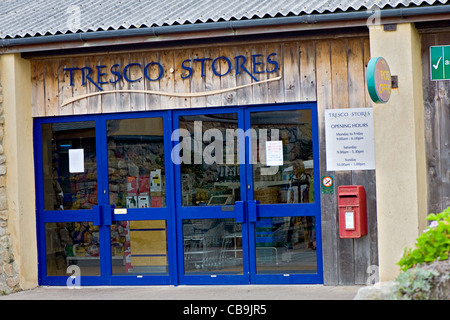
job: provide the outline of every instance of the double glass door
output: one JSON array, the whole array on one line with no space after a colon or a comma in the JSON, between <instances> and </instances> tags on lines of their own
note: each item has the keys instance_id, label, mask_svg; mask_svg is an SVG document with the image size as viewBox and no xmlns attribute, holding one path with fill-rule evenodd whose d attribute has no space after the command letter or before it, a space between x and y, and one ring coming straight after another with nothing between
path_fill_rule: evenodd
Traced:
<instances>
[{"instance_id":1,"label":"double glass door","mask_svg":"<svg viewBox=\"0 0 450 320\"><path fill-rule=\"evenodd\" d=\"M322 283L322 275L319 188L313 183L318 180L317 116L314 104L217 109L203 109L127 114L35 119L35 142L40 284L65 285L72 281L70 275L80 276L81 285L178 284Z\"/></svg>"},{"instance_id":2,"label":"double glass door","mask_svg":"<svg viewBox=\"0 0 450 320\"><path fill-rule=\"evenodd\" d=\"M68 276L78 276L82 285L117 284L168 284L175 283L170 275L177 272L171 267L176 265L172 260L174 249L169 243L174 241L172 237L173 198L167 183L173 179L170 157L170 140L171 124L167 113L138 114L132 118L116 115L56 119L36 119L35 126L36 161L39 252L39 271L41 284L63 285L77 282Z\"/></svg>"},{"instance_id":3,"label":"double glass door","mask_svg":"<svg viewBox=\"0 0 450 320\"><path fill-rule=\"evenodd\" d=\"M178 128L171 139L176 142L172 154L175 165L178 262L180 282L189 284L208 283L322 283L322 275L319 192L313 181L318 181L318 159L317 118L314 105L291 105L280 107L262 107L185 111L174 111L174 128Z\"/></svg>"}]
</instances>

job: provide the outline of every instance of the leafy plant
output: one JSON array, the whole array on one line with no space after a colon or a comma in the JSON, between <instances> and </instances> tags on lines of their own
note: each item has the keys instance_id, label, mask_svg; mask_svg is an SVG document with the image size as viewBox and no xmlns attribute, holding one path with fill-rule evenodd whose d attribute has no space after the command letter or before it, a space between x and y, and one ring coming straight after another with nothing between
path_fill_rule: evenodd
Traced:
<instances>
[{"instance_id":1,"label":"leafy plant","mask_svg":"<svg viewBox=\"0 0 450 320\"><path fill-rule=\"evenodd\" d=\"M450 246L450 206L442 212L438 214L431 213L427 216L427 220L431 221L429 226L416 240L415 249L405 248L403 255L398 264L403 272L421 263L430 263L436 260L445 260L449 258Z\"/></svg>"},{"instance_id":2,"label":"leafy plant","mask_svg":"<svg viewBox=\"0 0 450 320\"><path fill-rule=\"evenodd\" d=\"M418 267L403 272L397 277L396 282L396 286L395 291L390 298L394 300L428 300L432 286L434 278L439 276L439 272Z\"/></svg>"}]
</instances>

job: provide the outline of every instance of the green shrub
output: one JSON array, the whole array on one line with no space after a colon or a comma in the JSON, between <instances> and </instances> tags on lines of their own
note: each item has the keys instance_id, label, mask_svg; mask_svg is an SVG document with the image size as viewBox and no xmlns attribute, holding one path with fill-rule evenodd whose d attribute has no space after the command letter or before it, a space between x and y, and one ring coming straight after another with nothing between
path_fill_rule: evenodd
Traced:
<instances>
[{"instance_id":1,"label":"green shrub","mask_svg":"<svg viewBox=\"0 0 450 320\"><path fill-rule=\"evenodd\" d=\"M398 264L403 272L421 263L430 263L436 260L445 260L449 258L450 246L450 206L442 212L438 214L431 213L427 216L427 220L431 221L429 228L422 233L416 240L415 249L405 248L403 255Z\"/></svg>"},{"instance_id":2,"label":"green shrub","mask_svg":"<svg viewBox=\"0 0 450 320\"><path fill-rule=\"evenodd\" d=\"M433 279L439 276L439 272L418 267L403 272L397 277L396 281L396 285L394 293L389 298L393 300L430 300L430 292L432 288L433 284Z\"/></svg>"}]
</instances>

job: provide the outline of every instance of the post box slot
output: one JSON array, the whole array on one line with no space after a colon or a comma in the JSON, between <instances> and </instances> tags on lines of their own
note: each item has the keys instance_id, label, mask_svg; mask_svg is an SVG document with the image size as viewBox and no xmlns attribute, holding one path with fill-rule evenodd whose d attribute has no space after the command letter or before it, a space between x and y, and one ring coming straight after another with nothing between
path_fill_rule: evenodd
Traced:
<instances>
[{"instance_id":1,"label":"post box slot","mask_svg":"<svg viewBox=\"0 0 450 320\"><path fill-rule=\"evenodd\" d=\"M350 206L348 205L354 206L358 206L358 199L357 195L340 195L338 201L338 205L341 206Z\"/></svg>"},{"instance_id":2,"label":"post box slot","mask_svg":"<svg viewBox=\"0 0 450 320\"><path fill-rule=\"evenodd\" d=\"M339 207L345 207L349 206L354 207L358 207L359 205L357 200L351 199L341 199L343 200L339 201Z\"/></svg>"}]
</instances>

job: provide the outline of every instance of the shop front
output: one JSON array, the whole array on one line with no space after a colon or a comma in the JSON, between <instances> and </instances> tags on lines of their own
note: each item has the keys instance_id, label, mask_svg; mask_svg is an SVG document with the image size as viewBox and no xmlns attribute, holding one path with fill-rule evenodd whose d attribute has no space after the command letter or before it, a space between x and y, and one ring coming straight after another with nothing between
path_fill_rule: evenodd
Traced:
<instances>
[{"instance_id":1,"label":"shop front","mask_svg":"<svg viewBox=\"0 0 450 320\"><path fill-rule=\"evenodd\" d=\"M352 35L342 39L313 39L283 40L245 45L238 43L217 47L205 46L123 53L37 57L31 57L32 101L36 186L39 274L40 284L64 285L81 278L81 285L318 283L336 281L354 281L355 273L362 274L374 256L371 252L376 241L376 222L372 174L353 174L355 182L366 185L368 196L368 234L360 239L338 239L338 224L334 211L337 206L335 194L321 192L321 176L326 173L323 118L325 109L371 106L364 84L365 62L369 58L367 37ZM341 184L351 184L350 174L341 174ZM339 266L343 269L334 275L332 270ZM345 254L336 260L337 252ZM353 271L344 267L353 265Z\"/></svg>"},{"instance_id":2,"label":"shop front","mask_svg":"<svg viewBox=\"0 0 450 320\"><path fill-rule=\"evenodd\" d=\"M0 218L0 288L8 293L41 285L99 285L309 283L332 285L370 284L394 279L400 269L396 264L405 247L412 247L418 235L426 228L426 213L442 211L448 205L447 142L447 69L449 7L441 0L421 5L406 1L404 5L379 4L345 7L339 3L312 4L309 11L301 3L278 7L254 2L248 9L226 6L221 14L210 16L221 5L211 2L180 11L151 7L143 2L88 2L69 8L45 2L28 11L29 3L6 3L0 33ZM375 72L371 61L386 61L380 77L389 99L373 99ZM34 21L29 25L17 25L17 21Z\"/></svg>"}]
</instances>

